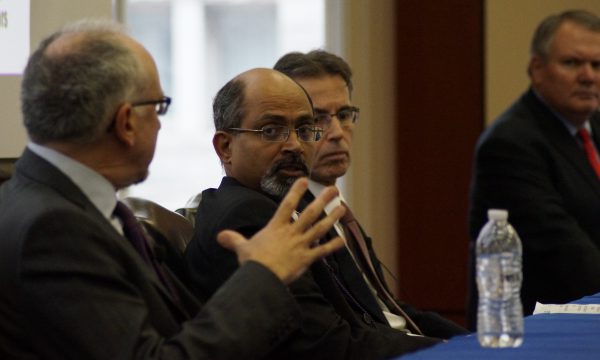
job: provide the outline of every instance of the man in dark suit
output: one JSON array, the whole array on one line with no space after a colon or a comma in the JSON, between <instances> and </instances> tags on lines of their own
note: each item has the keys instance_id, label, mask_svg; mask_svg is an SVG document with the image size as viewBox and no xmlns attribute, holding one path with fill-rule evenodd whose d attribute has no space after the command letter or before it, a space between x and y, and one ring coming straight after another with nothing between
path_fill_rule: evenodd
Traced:
<instances>
[{"instance_id":1,"label":"man in dark suit","mask_svg":"<svg viewBox=\"0 0 600 360\"><path fill-rule=\"evenodd\" d=\"M314 247L314 241L324 234L344 210L313 224L325 205L336 193L333 189L315 202L292 224L289 220L308 183L303 179L296 183L271 221L249 241L233 231L218 234L219 241L237 254L241 266L203 306L154 256L141 228L123 204L117 201L115 191L146 178L160 126L158 116L166 113L171 99L164 96L153 59L143 47L111 23L82 21L45 39L31 56L24 74L21 97L24 123L31 141L17 163L13 177L0 188L0 285L0 359L223 359L262 358L301 327L301 310L285 285L299 277L312 261L342 246L340 240Z\"/></svg>"},{"instance_id":2,"label":"man in dark suit","mask_svg":"<svg viewBox=\"0 0 600 360\"><path fill-rule=\"evenodd\" d=\"M309 131L314 125L313 111L310 100L303 89L294 81L277 71L266 69L253 69L238 76L225 85L215 97L213 108L216 132L213 139L213 145L223 164L226 174L219 188L204 190L197 214L195 234L187 249L186 257L195 285L211 295L237 268L233 254L216 245L216 233L226 228L234 229L249 237L266 222L276 208L278 200L287 190L294 178L307 175L315 152L315 141L322 135L319 128L314 135ZM302 329L280 345L272 355L272 359L385 359L437 343L439 339L423 336L413 336L390 326L365 282L361 279L358 293L348 286L345 275L336 259L329 258L325 261L313 264L309 272L289 286L302 310ZM338 237L334 231L326 239ZM345 259L353 261L344 249ZM361 276L354 267L354 275Z\"/></svg>"},{"instance_id":3,"label":"man in dark suit","mask_svg":"<svg viewBox=\"0 0 600 360\"><path fill-rule=\"evenodd\" d=\"M470 226L471 242L471 285L470 304L471 324L474 325L477 302L474 275L474 246L478 233L486 221L486 211L491 208L500 208L509 210L509 221L513 224L523 243L523 280L521 295L525 315L532 313L536 302L547 303L564 303L600 291L600 168L595 172L593 162L598 160L597 147L600 142L600 120L598 113L600 90L600 19L593 14L583 11L569 11L546 18L537 28L531 46L531 57L528 69L532 86L490 127L483 133L477 144L471 192ZM592 142L584 139L586 133L591 135Z\"/></svg>"},{"instance_id":4,"label":"man in dark suit","mask_svg":"<svg viewBox=\"0 0 600 360\"><path fill-rule=\"evenodd\" d=\"M353 85L351 68L343 59L334 54L321 50L315 50L308 53L292 52L281 57L274 66L275 69L289 76L300 84L308 93L312 100L318 127L324 128L324 134L318 143L310 174L309 188L312 194L318 195L328 186L335 186L337 179L345 175L351 163L351 148L354 129L359 116L359 110L352 102ZM389 323L392 327L402 330L420 331L426 335L444 338L467 333L465 329L431 312L423 312L401 302L395 298L388 287L383 274L381 264L374 251L371 240L356 220L358 233L354 234L346 224L345 216L341 222L336 223L334 232L345 239L347 251L339 251L329 257L330 262L335 262L341 278L345 280L347 286L371 313L383 323ZM329 206L343 204L349 210L348 205L340 194Z\"/></svg>"}]
</instances>

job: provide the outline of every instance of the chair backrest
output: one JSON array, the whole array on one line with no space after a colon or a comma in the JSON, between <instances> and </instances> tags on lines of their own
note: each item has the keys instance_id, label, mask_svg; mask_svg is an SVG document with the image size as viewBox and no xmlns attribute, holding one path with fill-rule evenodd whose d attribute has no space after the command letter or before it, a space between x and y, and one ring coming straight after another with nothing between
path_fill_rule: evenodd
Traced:
<instances>
[{"instance_id":1,"label":"chair backrest","mask_svg":"<svg viewBox=\"0 0 600 360\"><path fill-rule=\"evenodd\" d=\"M5 171L2 169L0 169L0 185L4 182L10 179L11 175L9 172Z\"/></svg>"},{"instance_id":2,"label":"chair backrest","mask_svg":"<svg viewBox=\"0 0 600 360\"><path fill-rule=\"evenodd\" d=\"M145 199L134 197L128 197L121 200L130 208L137 219L143 226L154 242L153 246L157 255L184 283L188 283L189 277L183 256L186 247L193 235L194 230L192 225L187 219L180 215L163 207L152 201Z\"/></svg>"},{"instance_id":3,"label":"chair backrest","mask_svg":"<svg viewBox=\"0 0 600 360\"><path fill-rule=\"evenodd\" d=\"M182 253L183 253L194 232L192 224L184 217L175 212L171 211L152 201L145 199L134 197L128 197L121 200L127 204L137 218L144 226L149 227L158 232L172 245Z\"/></svg>"},{"instance_id":4,"label":"chair backrest","mask_svg":"<svg viewBox=\"0 0 600 360\"><path fill-rule=\"evenodd\" d=\"M198 193L190 198L187 202L183 208L176 209L175 212L186 218L194 227L195 225L195 219L198 207L201 201L202 197L202 193Z\"/></svg>"}]
</instances>

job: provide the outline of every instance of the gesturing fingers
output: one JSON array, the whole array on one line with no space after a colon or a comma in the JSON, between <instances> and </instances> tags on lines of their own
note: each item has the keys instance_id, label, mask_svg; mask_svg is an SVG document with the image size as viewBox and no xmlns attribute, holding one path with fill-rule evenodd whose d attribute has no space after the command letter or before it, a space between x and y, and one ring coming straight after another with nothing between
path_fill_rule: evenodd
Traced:
<instances>
[{"instance_id":1,"label":"gesturing fingers","mask_svg":"<svg viewBox=\"0 0 600 360\"><path fill-rule=\"evenodd\" d=\"M323 236L344 213L345 209L339 206L321 219L317 221L323 212L324 207L337 195L337 190L333 188L328 188L319 195L300 215L295 223L291 221L291 217L307 187L307 179L299 179L294 184L280 205L270 222L249 241L239 233L225 230L218 234L218 242L224 247L237 253L240 265L249 260L253 260L261 263L268 268L286 284L296 279L316 260L328 255L343 246L343 240L339 237L323 244L317 244L317 240Z\"/></svg>"},{"instance_id":2,"label":"gesturing fingers","mask_svg":"<svg viewBox=\"0 0 600 360\"><path fill-rule=\"evenodd\" d=\"M299 217L296 222L300 230L303 231L307 229L312 226L315 221L321 216L326 205L338 195L337 189L333 187L329 187L322 191L321 193L316 199L311 202L311 204L304 209ZM337 218L330 224L333 225L337 219ZM340 217L344 214L342 213Z\"/></svg>"},{"instance_id":3,"label":"gesturing fingers","mask_svg":"<svg viewBox=\"0 0 600 360\"><path fill-rule=\"evenodd\" d=\"M330 254L344 246L344 242L342 238L338 236L327 242L319 245L312 248L312 260L313 262Z\"/></svg>"},{"instance_id":4,"label":"gesturing fingers","mask_svg":"<svg viewBox=\"0 0 600 360\"><path fill-rule=\"evenodd\" d=\"M278 225L289 223L293 212L295 211L300 200L308 187L308 180L305 178L298 178L294 183L286 195L281 202L277 210L274 215L270 220L269 224Z\"/></svg>"},{"instance_id":5,"label":"gesturing fingers","mask_svg":"<svg viewBox=\"0 0 600 360\"><path fill-rule=\"evenodd\" d=\"M307 239L307 241L311 241L308 239L316 240L324 236L332 227L345 213L345 208L342 206L336 206L329 214L312 225L304 230L304 235ZM306 211L301 214L304 215ZM299 223L297 226L301 226Z\"/></svg>"}]
</instances>

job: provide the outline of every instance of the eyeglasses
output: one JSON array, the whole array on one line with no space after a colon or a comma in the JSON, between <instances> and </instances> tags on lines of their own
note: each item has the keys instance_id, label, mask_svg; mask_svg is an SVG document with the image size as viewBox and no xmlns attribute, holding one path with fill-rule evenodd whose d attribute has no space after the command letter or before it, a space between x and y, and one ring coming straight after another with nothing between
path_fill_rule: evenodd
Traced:
<instances>
[{"instance_id":1,"label":"eyeglasses","mask_svg":"<svg viewBox=\"0 0 600 360\"><path fill-rule=\"evenodd\" d=\"M284 142L288 140L291 130L288 126L268 125L258 129L232 128L227 129L230 131L243 132L260 133L262 140L269 142ZM294 130L301 141L308 142L318 141L322 137L323 129L309 125L304 125L292 130Z\"/></svg>"},{"instance_id":2,"label":"eyeglasses","mask_svg":"<svg viewBox=\"0 0 600 360\"><path fill-rule=\"evenodd\" d=\"M350 126L348 125L358 122L359 116L360 108L352 106L351 107L347 107L340 110L336 113L332 114L324 113L315 113L315 121L318 126L324 129L328 129L331 124L333 117L336 117L342 126Z\"/></svg>"},{"instance_id":3,"label":"eyeglasses","mask_svg":"<svg viewBox=\"0 0 600 360\"><path fill-rule=\"evenodd\" d=\"M166 114L171 103L171 98L166 96L165 96L158 100L150 100L135 102L131 104L133 107L140 106L153 105L155 106L155 110L157 115L164 115Z\"/></svg>"}]
</instances>

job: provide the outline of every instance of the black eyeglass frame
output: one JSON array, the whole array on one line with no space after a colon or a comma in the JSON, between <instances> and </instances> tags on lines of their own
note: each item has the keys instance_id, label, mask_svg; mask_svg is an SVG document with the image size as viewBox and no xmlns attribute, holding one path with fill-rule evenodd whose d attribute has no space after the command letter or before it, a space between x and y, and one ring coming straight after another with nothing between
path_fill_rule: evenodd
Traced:
<instances>
[{"instance_id":1,"label":"black eyeglass frame","mask_svg":"<svg viewBox=\"0 0 600 360\"><path fill-rule=\"evenodd\" d=\"M261 140L268 142L286 142L289 138L292 128L287 126L277 125L268 125L259 129L237 128L228 128L227 131L242 132L261 134ZM293 129L296 133L298 139L304 142L314 142L320 140L323 134L323 129L319 127L311 125L304 125ZM280 138L275 140L269 139L265 137L265 129L285 129L285 131L279 134ZM301 130L308 129L314 134L312 140L307 140L302 138L299 132ZM285 135L285 138L280 136Z\"/></svg>"},{"instance_id":2,"label":"black eyeglass frame","mask_svg":"<svg viewBox=\"0 0 600 360\"><path fill-rule=\"evenodd\" d=\"M326 113L315 112L315 120L318 125L324 129L326 129L330 126L333 116L337 118L341 125L354 124L359 120L360 108L353 106L349 106L343 108L332 114ZM352 114L352 118L348 120L342 120L339 115L349 110Z\"/></svg>"},{"instance_id":3,"label":"black eyeglass frame","mask_svg":"<svg viewBox=\"0 0 600 360\"><path fill-rule=\"evenodd\" d=\"M164 96L160 99L156 100L147 100L135 102L131 103L132 107L151 105L155 105L155 110L158 116L159 115L164 115L166 114L168 110L172 100L169 96Z\"/></svg>"}]
</instances>

